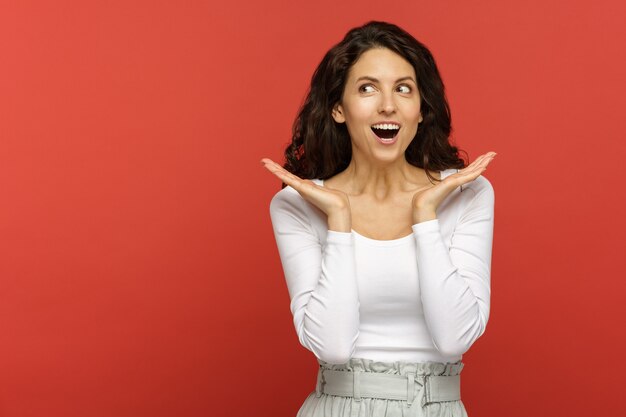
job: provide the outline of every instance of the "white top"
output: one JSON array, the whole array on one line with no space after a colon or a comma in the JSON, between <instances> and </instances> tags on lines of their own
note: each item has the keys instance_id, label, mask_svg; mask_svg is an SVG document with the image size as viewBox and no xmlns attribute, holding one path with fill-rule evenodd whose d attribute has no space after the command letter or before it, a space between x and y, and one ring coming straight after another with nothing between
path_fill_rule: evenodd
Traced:
<instances>
[{"instance_id":1,"label":"white top","mask_svg":"<svg viewBox=\"0 0 626 417\"><path fill-rule=\"evenodd\" d=\"M275 194L270 205L270 214L291 301L290 306L300 343L323 361L333 364L345 363L352 357L389 362L398 361L421 362L425 361L456 362L485 331L490 309L490 274L494 211L494 190L486 177L480 176L472 182L454 190L437 209L437 219L412 225L413 234L395 240L376 240L365 237L353 230L349 233L328 230L327 217L322 211L306 201L289 185ZM458 170L449 169L441 172L442 179ZM323 185L323 181L315 179L316 184Z\"/></svg>"}]
</instances>

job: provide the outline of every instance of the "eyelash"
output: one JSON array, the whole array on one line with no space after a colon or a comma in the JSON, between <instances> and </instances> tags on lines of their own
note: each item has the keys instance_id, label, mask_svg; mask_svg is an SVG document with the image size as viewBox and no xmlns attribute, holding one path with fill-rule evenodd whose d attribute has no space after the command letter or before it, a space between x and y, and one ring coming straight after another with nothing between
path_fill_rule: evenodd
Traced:
<instances>
[{"instance_id":1,"label":"eyelash","mask_svg":"<svg viewBox=\"0 0 626 417\"><path fill-rule=\"evenodd\" d=\"M365 93L367 92L363 91L364 87L372 87L372 84L364 84L359 87L359 92ZM412 88L406 84L402 84L397 87L405 87L409 89L409 91L403 94L407 94L411 92L412 92Z\"/></svg>"},{"instance_id":2,"label":"eyelash","mask_svg":"<svg viewBox=\"0 0 626 417\"><path fill-rule=\"evenodd\" d=\"M398 86L400 87L404 87L408 88L409 91L405 94L407 94L413 91L411 87L405 84Z\"/></svg>"}]
</instances>

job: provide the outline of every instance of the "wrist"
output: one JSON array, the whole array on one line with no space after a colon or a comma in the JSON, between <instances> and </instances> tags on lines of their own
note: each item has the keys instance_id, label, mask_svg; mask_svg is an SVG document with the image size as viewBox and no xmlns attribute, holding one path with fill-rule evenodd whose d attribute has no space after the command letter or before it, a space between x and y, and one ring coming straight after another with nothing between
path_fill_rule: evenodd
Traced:
<instances>
[{"instance_id":1,"label":"wrist","mask_svg":"<svg viewBox=\"0 0 626 417\"><path fill-rule=\"evenodd\" d=\"M351 215L350 211L340 211L342 212L332 213L328 215L328 226L329 230L341 232L351 232Z\"/></svg>"},{"instance_id":2,"label":"wrist","mask_svg":"<svg viewBox=\"0 0 626 417\"><path fill-rule=\"evenodd\" d=\"M413 217L413 224L421 223L424 222L436 219L437 218L436 213L436 211L432 209L414 209L412 219Z\"/></svg>"}]
</instances>

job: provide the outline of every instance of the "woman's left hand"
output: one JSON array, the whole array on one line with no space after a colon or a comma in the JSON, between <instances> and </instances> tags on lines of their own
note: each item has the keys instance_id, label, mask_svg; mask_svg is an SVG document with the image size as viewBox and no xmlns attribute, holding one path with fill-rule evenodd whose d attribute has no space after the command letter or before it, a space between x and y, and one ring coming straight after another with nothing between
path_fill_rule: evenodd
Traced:
<instances>
[{"instance_id":1,"label":"woman's left hand","mask_svg":"<svg viewBox=\"0 0 626 417\"><path fill-rule=\"evenodd\" d=\"M436 219L436 211L441 203L453 190L462 185L470 182L474 180L486 170L487 166L496 156L496 152L489 152L480 156L472 163L465 168L456 173L450 175L437 184L422 189L415 194L412 201L413 213L413 224Z\"/></svg>"}]
</instances>

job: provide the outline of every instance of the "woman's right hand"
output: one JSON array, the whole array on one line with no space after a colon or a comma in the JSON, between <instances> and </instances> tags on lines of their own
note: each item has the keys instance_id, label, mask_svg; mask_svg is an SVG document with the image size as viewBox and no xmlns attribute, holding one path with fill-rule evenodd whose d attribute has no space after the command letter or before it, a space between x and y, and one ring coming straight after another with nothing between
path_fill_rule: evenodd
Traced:
<instances>
[{"instance_id":1,"label":"woman's right hand","mask_svg":"<svg viewBox=\"0 0 626 417\"><path fill-rule=\"evenodd\" d=\"M307 179L302 179L286 170L280 165L268 158L264 158L260 161L265 167L269 171L275 175L282 181L296 190L302 197L325 213L328 217L328 223L329 229L342 232L351 232L351 216L350 205L348 197L344 192L320 186Z\"/></svg>"}]
</instances>

